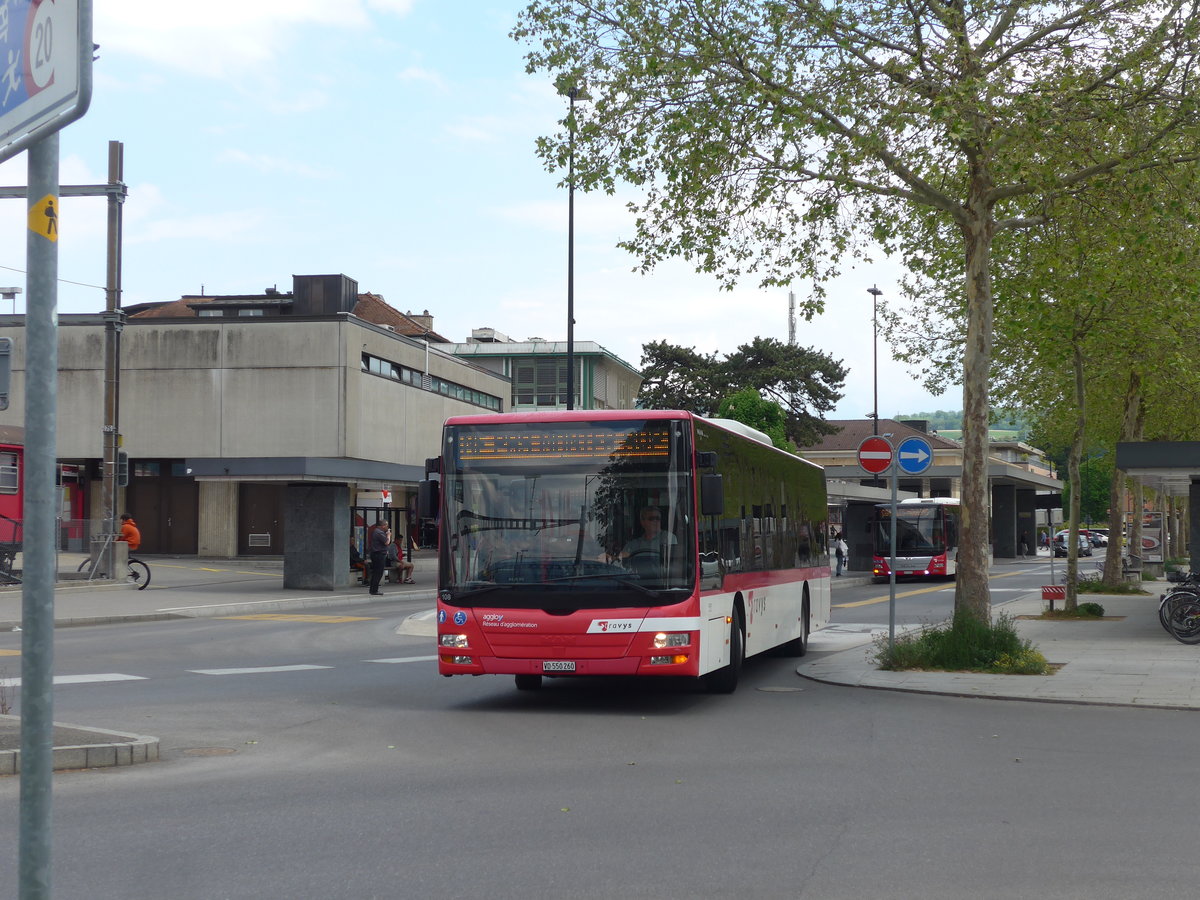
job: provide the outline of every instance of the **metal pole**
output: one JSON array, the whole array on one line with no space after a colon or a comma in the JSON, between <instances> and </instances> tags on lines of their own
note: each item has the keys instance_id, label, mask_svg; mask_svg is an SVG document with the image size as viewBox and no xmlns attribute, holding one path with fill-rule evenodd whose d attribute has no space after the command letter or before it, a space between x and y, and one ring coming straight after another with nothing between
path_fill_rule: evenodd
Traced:
<instances>
[{"instance_id":1,"label":"metal pole","mask_svg":"<svg viewBox=\"0 0 1200 900\"><path fill-rule=\"evenodd\" d=\"M873 296L873 434L877 436L879 432L878 428L879 416L878 391L878 365L877 342L878 333L877 322L877 306L878 298L883 292L875 286L867 290Z\"/></svg>"},{"instance_id":2,"label":"metal pole","mask_svg":"<svg viewBox=\"0 0 1200 900\"><path fill-rule=\"evenodd\" d=\"M28 153L27 311L26 315L25 488L22 545L24 564L22 600L21 720L19 878L21 900L49 900L51 874L51 782L53 771L53 656L54 588L56 572L55 503L57 358L57 233L59 221L59 136L55 133L30 146Z\"/></svg>"},{"instance_id":3,"label":"metal pole","mask_svg":"<svg viewBox=\"0 0 1200 900\"><path fill-rule=\"evenodd\" d=\"M121 310L121 271L122 217L124 192L113 189L107 193L107 243L105 334L105 377L103 441L104 455L102 478L102 507L104 534L116 533L117 499L116 472L120 445L119 418L120 344L124 316ZM123 145L117 141L109 141L108 185L123 187ZM112 544L105 542L97 571L111 573Z\"/></svg>"},{"instance_id":4,"label":"metal pole","mask_svg":"<svg viewBox=\"0 0 1200 900\"><path fill-rule=\"evenodd\" d=\"M568 119L569 137L569 163L568 186L569 208L568 237L567 329L567 355L566 359L567 373L567 410L574 410L574 404L574 258L574 153L575 133L574 104L579 89L573 85L569 92L569 115Z\"/></svg>"},{"instance_id":5,"label":"metal pole","mask_svg":"<svg viewBox=\"0 0 1200 900\"><path fill-rule=\"evenodd\" d=\"M889 655L894 659L895 628L896 586L897 515L898 487L898 465L893 452L893 459L891 465L891 508L890 531L890 547L891 555L889 569Z\"/></svg>"}]
</instances>

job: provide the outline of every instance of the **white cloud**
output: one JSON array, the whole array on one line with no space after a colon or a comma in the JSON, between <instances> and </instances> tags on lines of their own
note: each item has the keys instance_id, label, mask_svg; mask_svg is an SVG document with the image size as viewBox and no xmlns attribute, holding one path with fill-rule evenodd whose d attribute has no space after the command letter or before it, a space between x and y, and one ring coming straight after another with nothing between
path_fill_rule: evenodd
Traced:
<instances>
[{"instance_id":1,"label":"white cloud","mask_svg":"<svg viewBox=\"0 0 1200 900\"><path fill-rule=\"evenodd\" d=\"M245 234L261 234L264 229L265 216L262 211L251 209L247 210L231 210L215 214L187 216L175 218L162 218L147 222L138 229L127 229L125 239L127 244L138 244L169 240L208 240L218 243L240 242Z\"/></svg>"},{"instance_id":2,"label":"white cloud","mask_svg":"<svg viewBox=\"0 0 1200 900\"><path fill-rule=\"evenodd\" d=\"M248 167L265 174L276 174L314 179L327 179L333 177L333 173L319 169L297 161L261 154L250 154L240 150L227 149L218 156L218 161Z\"/></svg>"},{"instance_id":3,"label":"white cloud","mask_svg":"<svg viewBox=\"0 0 1200 900\"><path fill-rule=\"evenodd\" d=\"M396 75L399 80L406 83L422 83L432 85L444 93L448 91L448 87L445 81L438 72L418 66L408 66Z\"/></svg>"},{"instance_id":4,"label":"white cloud","mask_svg":"<svg viewBox=\"0 0 1200 900\"><path fill-rule=\"evenodd\" d=\"M369 10L402 16L412 8L411 0L335 0L206 0L202 3L149 0L105 0L95 6L94 35L103 55L106 50L142 57L167 67L210 78L234 77L248 70L262 69L280 56L290 43L295 29L306 27L361 29L370 25Z\"/></svg>"}]
</instances>

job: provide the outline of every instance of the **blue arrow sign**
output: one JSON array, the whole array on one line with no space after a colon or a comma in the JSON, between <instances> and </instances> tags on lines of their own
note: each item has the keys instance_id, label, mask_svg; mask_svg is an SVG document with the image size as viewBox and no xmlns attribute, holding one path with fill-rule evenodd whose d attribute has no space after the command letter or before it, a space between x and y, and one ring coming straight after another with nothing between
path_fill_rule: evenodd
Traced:
<instances>
[{"instance_id":1,"label":"blue arrow sign","mask_svg":"<svg viewBox=\"0 0 1200 900\"><path fill-rule=\"evenodd\" d=\"M931 445L925 438L914 436L905 439L898 445L896 454L898 467L906 474L915 475L923 473L932 463L933 455Z\"/></svg>"}]
</instances>

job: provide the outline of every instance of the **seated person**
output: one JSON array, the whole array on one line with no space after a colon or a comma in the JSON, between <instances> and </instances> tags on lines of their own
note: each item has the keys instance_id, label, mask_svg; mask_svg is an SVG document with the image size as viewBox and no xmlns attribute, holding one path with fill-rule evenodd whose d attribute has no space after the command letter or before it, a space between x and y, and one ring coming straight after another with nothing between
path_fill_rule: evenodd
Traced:
<instances>
[{"instance_id":1,"label":"seated person","mask_svg":"<svg viewBox=\"0 0 1200 900\"><path fill-rule=\"evenodd\" d=\"M634 556L652 555L657 560L662 560L664 553L664 549L669 546L676 546L679 542L674 534L661 528L661 513L658 507L645 507L641 512L639 519L643 533L641 537L630 540L620 552L619 559L626 560Z\"/></svg>"},{"instance_id":2,"label":"seated person","mask_svg":"<svg viewBox=\"0 0 1200 900\"><path fill-rule=\"evenodd\" d=\"M410 584L414 583L412 576L415 565L405 559L400 548L403 538L398 538L387 546L387 566L386 571L394 582Z\"/></svg>"},{"instance_id":3,"label":"seated person","mask_svg":"<svg viewBox=\"0 0 1200 900\"><path fill-rule=\"evenodd\" d=\"M364 582L366 578L366 564L352 536L350 542L350 569L358 572L358 578L360 583Z\"/></svg>"}]
</instances>

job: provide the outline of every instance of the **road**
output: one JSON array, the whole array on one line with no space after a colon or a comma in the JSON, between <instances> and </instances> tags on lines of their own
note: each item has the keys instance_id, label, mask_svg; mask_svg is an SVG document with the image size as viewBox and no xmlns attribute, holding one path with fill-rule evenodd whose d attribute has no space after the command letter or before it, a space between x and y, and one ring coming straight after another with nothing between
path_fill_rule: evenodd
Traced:
<instances>
[{"instance_id":1,"label":"road","mask_svg":"<svg viewBox=\"0 0 1200 900\"><path fill-rule=\"evenodd\" d=\"M54 897L156 896L177 898L618 897L865 898L1192 897L1191 834L1195 800L1178 788L1178 748L1192 746L1194 719L1179 712L971 700L846 689L800 680L788 659L752 660L735 695L711 697L686 684L553 681L536 693L516 692L508 678L444 679L436 677L428 638L396 633L419 602L345 608L333 616L210 619L59 630L55 666L60 675L109 675L56 690L56 719L160 736L163 759L156 764L55 775ZM0 778L0 897L15 896L18 780ZM904 616L921 616L945 597L936 590L904 597ZM887 603L838 609L839 616L883 609ZM862 600L879 595L880 587L864 587Z\"/></svg>"}]
</instances>

